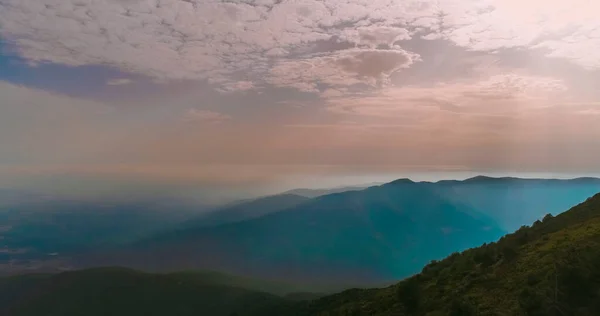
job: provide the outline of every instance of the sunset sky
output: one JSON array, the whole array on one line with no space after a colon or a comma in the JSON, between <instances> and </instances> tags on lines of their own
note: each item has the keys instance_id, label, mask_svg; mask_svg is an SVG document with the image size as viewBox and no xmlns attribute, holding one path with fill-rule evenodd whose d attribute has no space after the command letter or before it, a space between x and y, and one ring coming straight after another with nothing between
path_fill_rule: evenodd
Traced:
<instances>
[{"instance_id":1,"label":"sunset sky","mask_svg":"<svg viewBox=\"0 0 600 316\"><path fill-rule=\"evenodd\" d=\"M419 175L424 179L481 173L498 174L598 175L600 169L600 3L595 0L413 0L323 0L319 1L253 0L0 0L0 187L40 186L82 191L152 183L247 190L350 184Z\"/></svg>"}]
</instances>

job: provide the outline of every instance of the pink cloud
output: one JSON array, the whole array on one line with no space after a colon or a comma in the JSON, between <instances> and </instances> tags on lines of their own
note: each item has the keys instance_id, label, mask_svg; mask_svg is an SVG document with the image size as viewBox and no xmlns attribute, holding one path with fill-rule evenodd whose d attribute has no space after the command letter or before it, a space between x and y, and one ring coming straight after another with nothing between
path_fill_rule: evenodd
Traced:
<instances>
[{"instance_id":1,"label":"pink cloud","mask_svg":"<svg viewBox=\"0 0 600 316\"><path fill-rule=\"evenodd\" d=\"M217 112L209 110L190 109L186 112L185 119L186 121L195 122L201 122L214 123L216 124L231 120L231 116Z\"/></svg>"}]
</instances>

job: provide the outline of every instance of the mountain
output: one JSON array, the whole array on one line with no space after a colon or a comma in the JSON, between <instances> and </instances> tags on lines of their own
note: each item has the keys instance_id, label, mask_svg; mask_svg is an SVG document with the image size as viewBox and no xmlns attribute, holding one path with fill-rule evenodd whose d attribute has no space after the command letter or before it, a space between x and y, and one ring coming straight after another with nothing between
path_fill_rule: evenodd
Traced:
<instances>
[{"instance_id":1,"label":"mountain","mask_svg":"<svg viewBox=\"0 0 600 316\"><path fill-rule=\"evenodd\" d=\"M274 315L415 315L422 316L468 315L600 315L600 193L582 203L555 217L548 215L541 221L536 221L531 227L525 226L495 242L454 254L441 261L434 261L424 267L421 273L386 288L365 290L353 289L312 301L292 304L282 308L270 308L255 314L263 316Z\"/></svg>"},{"instance_id":2,"label":"mountain","mask_svg":"<svg viewBox=\"0 0 600 316\"><path fill-rule=\"evenodd\" d=\"M555 215L600 191L600 179L582 178L570 180L498 178L480 176L462 181L419 182L403 179L371 188L326 195L311 199L296 195L285 194L232 203L204 215L205 207L176 200L155 199L123 201L60 201L49 199L36 199L32 202L13 192L5 194L13 204L0 206L0 273L13 273L25 271L53 271L102 265L119 265L158 271L172 271L203 268L270 278L325 282L328 289L342 286L387 283L416 272L429 260L442 258L448 254L492 240L504 233L513 231L550 213ZM481 231L480 227L489 227L489 231ZM465 223L454 224L465 217Z\"/></svg>"},{"instance_id":3,"label":"mountain","mask_svg":"<svg viewBox=\"0 0 600 316\"><path fill-rule=\"evenodd\" d=\"M494 219L504 230L512 232L521 226L542 218L546 214L550 213L555 215L581 202L600 191L600 179L592 178L580 178L568 180L544 179L496 178L480 176L460 181L441 181L429 184L439 194L449 199L466 205Z\"/></svg>"},{"instance_id":4,"label":"mountain","mask_svg":"<svg viewBox=\"0 0 600 316\"><path fill-rule=\"evenodd\" d=\"M411 183L392 183L359 191L352 191L319 197L293 207L258 218L232 224L175 231L159 235L116 252L95 254L80 258L78 266L123 265L153 271L165 271L196 268L217 269L237 274L297 281L330 282L349 284L369 284L385 282L415 273L430 260L443 257L450 253L496 239L504 233L492 220L465 205L461 205L437 194L428 184Z\"/></svg>"},{"instance_id":5,"label":"mountain","mask_svg":"<svg viewBox=\"0 0 600 316\"><path fill-rule=\"evenodd\" d=\"M160 274L149 274L121 268L102 268L48 275L26 275L0 279L0 314L10 316L57 315L65 316L86 315L135 315L277 316L282 315L299 316L330 315L385 316L530 315L574 315L591 316L600 314L600 193L556 217L549 214L542 219L494 242L453 254L441 261L433 261L424 267L420 273L391 286L373 289L352 289L317 299L308 293L289 294L284 297L307 299L300 302L254 290L234 286L246 282L209 272Z\"/></svg>"},{"instance_id":6,"label":"mountain","mask_svg":"<svg viewBox=\"0 0 600 316\"><path fill-rule=\"evenodd\" d=\"M206 279L201 275L177 274L148 274L121 268L101 268L95 269L61 273L54 275L26 275L0 279L0 314L8 316L23 316L56 315L66 316L123 315L131 316L172 315L182 316L189 315L226 316L263 309L271 310L284 303L287 299L267 293L221 284L216 279Z\"/></svg>"},{"instance_id":7,"label":"mountain","mask_svg":"<svg viewBox=\"0 0 600 316\"><path fill-rule=\"evenodd\" d=\"M284 194L291 194L298 195L310 198L313 198L326 195L345 192L350 191L357 191L365 189L369 187L384 184L382 183L373 183L368 185L352 186L347 186L334 188L324 189L307 189L303 188L290 190L283 193Z\"/></svg>"},{"instance_id":8,"label":"mountain","mask_svg":"<svg viewBox=\"0 0 600 316\"><path fill-rule=\"evenodd\" d=\"M256 199L250 201L246 201L214 210L191 219L181 225L188 228L192 227L213 226L230 223L238 222L263 216L272 213L296 206L311 199L303 196L291 194L280 194Z\"/></svg>"}]
</instances>

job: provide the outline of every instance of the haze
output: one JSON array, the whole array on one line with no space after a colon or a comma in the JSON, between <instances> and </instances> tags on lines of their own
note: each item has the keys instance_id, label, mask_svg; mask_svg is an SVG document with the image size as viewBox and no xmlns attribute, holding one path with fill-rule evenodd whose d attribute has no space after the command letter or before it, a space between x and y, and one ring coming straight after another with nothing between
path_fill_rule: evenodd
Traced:
<instances>
[{"instance_id":1,"label":"haze","mask_svg":"<svg viewBox=\"0 0 600 316\"><path fill-rule=\"evenodd\" d=\"M589 0L556 1L476 0L275 1L265 0L202 1L197 0L0 0L0 185L94 195L120 191L164 192L196 187L219 193L223 187L237 194L255 195L296 187L318 187L385 181L404 176L420 179L464 178L477 174L566 177L595 174L600 168L600 36L599 3Z\"/></svg>"}]
</instances>

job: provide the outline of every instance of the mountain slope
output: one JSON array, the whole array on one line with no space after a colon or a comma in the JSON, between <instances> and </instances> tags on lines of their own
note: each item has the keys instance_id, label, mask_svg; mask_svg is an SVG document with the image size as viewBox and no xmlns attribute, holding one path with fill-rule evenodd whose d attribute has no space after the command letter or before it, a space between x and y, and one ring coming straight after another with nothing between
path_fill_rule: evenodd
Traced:
<instances>
[{"instance_id":1,"label":"mountain slope","mask_svg":"<svg viewBox=\"0 0 600 316\"><path fill-rule=\"evenodd\" d=\"M314 198L326 195L345 192L350 191L359 191L365 189L369 187L384 184L382 183L374 183L369 185L353 186L332 188L326 189L295 189L284 192L284 194L291 194L298 195L310 198Z\"/></svg>"},{"instance_id":2,"label":"mountain slope","mask_svg":"<svg viewBox=\"0 0 600 316\"><path fill-rule=\"evenodd\" d=\"M261 311L260 315L432 315L600 315L600 194L556 217L548 216L542 221L537 221L530 227L524 227L496 242L455 254L439 262L433 262L425 267L421 273L388 288L367 290L350 290L310 302L291 305L286 308Z\"/></svg>"},{"instance_id":3,"label":"mountain slope","mask_svg":"<svg viewBox=\"0 0 600 316\"><path fill-rule=\"evenodd\" d=\"M50 276L23 276L0 280L0 297L9 294L11 299L4 302L0 299L0 314L10 316L27 316L50 315L73 316L116 315L139 316L154 315L187 315L228 316L234 313L248 312L268 306L269 311L286 300L270 294L211 283L202 278L179 274L169 275L148 274L122 268L101 268L97 269L63 273Z\"/></svg>"},{"instance_id":4,"label":"mountain slope","mask_svg":"<svg viewBox=\"0 0 600 316\"><path fill-rule=\"evenodd\" d=\"M240 222L246 220L260 217L272 213L296 206L311 199L303 196L291 194L282 194L265 197L249 201L218 209L202 215L198 217L185 222L182 226L187 228L209 226L214 226L229 223Z\"/></svg>"},{"instance_id":5,"label":"mountain slope","mask_svg":"<svg viewBox=\"0 0 600 316\"><path fill-rule=\"evenodd\" d=\"M464 181L442 181L430 184L440 195L457 202L467 205L476 210L491 217L504 229L508 231L513 231L524 225L529 224L549 213L555 215L568 209L600 191L600 179L592 178L581 178L568 180L548 179L491 178L491 177L478 176Z\"/></svg>"},{"instance_id":6,"label":"mountain slope","mask_svg":"<svg viewBox=\"0 0 600 316\"><path fill-rule=\"evenodd\" d=\"M149 270L172 270L194 268L221 269L232 273L293 280L333 281L348 284L380 282L405 276L416 272L431 259L441 258L450 253L496 239L504 233L488 218L439 196L425 184L407 183L393 183L360 191L339 193L318 198L289 209L256 219L233 224L207 228L172 232L137 244L117 254L112 253L112 261L103 261L110 257L105 253L87 259L88 264L126 265Z\"/></svg>"}]
</instances>

